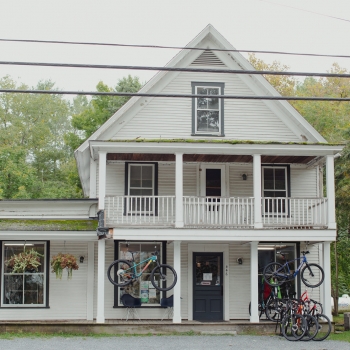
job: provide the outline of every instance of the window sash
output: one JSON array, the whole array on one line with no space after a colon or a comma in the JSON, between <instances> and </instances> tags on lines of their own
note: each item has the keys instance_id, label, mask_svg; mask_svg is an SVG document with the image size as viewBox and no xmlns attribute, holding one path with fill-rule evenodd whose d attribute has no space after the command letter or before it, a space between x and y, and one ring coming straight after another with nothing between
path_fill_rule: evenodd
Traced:
<instances>
[{"instance_id":1,"label":"window sash","mask_svg":"<svg viewBox=\"0 0 350 350\"><path fill-rule=\"evenodd\" d=\"M2 241L2 258L1 265L2 263L1 286L1 307L45 307L47 302L46 297L47 289L46 291L47 267L47 242L39 241L32 241L28 242L22 241ZM44 256L42 259L42 270L38 272L28 272L18 273L6 272L5 260L11 257L5 253L5 248L9 246L18 247L18 248L26 246L26 249L34 249L36 244L44 248ZM6 292L7 294L6 288L10 282L12 276L15 287L17 285L19 289L13 291L11 286L12 295L7 297ZM42 303L29 303L28 301L37 299L39 301L39 294L42 294ZM15 298L21 303L11 303L10 298ZM16 249L12 254L18 254L21 249ZM4 302L6 297L9 301L9 303ZM20 277L22 277L22 282L21 284ZM35 290L35 285L38 287Z\"/></svg>"},{"instance_id":2,"label":"window sash","mask_svg":"<svg viewBox=\"0 0 350 350\"><path fill-rule=\"evenodd\" d=\"M134 215L150 215L154 214L155 208L155 201L154 196L155 188L155 168L154 164L129 164L128 177L128 196L130 196L127 200L126 206L127 210L127 214ZM139 168L139 179L132 178L133 171L137 176L137 168ZM151 168L151 172L142 171L147 168ZM139 184L137 187L137 182Z\"/></svg>"},{"instance_id":3,"label":"window sash","mask_svg":"<svg viewBox=\"0 0 350 350\"><path fill-rule=\"evenodd\" d=\"M143 307L160 306L160 300L162 296L161 292L157 290L148 282L153 268L151 264L139 279L138 283L131 284L122 288L117 288L118 302L118 306L123 306L120 300L121 296L125 293L131 294L134 297L143 299L142 304ZM132 260L131 252L133 252L135 263L137 264L151 256L154 251L156 245L159 252L158 259L160 263L162 263L163 253L163 247L162 242L133 242L127 247L125 242L118 242L118 259L127 260ZM136 267L137 273L140 273L144 264L143 264ZM145 298L149 300L145 302ZM151 298L152 295L156 296ZM149 301L153 298L152 302Z\"/></svg>"},{"instance_id":4,"label":"window sash","mask_svg":"<svg viewBox=\"0 0 350 350\"><path fill-rule=\"evenodd\" d=\"M221 134L221 117L222 119L221 103L220 99L217 98L218 101L216 103L217 107L214 106L210 107L210 98L195 98L195 114L194 118L195 122L195 134ZM216 86L196 85L195 88L195 94L199 95L199 89L204 89L209 92L209 90L217 90L217 95L222 95L222 90L220 86ZM213 99L215 99L216 94L213 94ZM210 93L205 93L207 95ZM202 128L204 130L199 130ZM198 121L201 120L201 122Z\"/></svg>"}]
</instances>

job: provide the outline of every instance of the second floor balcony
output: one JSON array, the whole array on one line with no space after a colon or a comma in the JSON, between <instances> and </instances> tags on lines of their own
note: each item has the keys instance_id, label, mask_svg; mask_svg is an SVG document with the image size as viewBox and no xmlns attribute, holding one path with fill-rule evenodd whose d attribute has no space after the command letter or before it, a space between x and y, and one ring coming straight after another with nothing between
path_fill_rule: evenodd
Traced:
<instances>
[{"instance_id":1,"label":"second floor balcony","mask_svg":"<svg viewBox=\"0 0 350 350\"><path fill-rule=\"evenodd\" d=\"M182 202L184 227L191 228L226 228L235 229L254 228L256 220L254 197L206 197L184 196ZM175 196L111 196L105 198L105 219L107 227L176 227L176 201ZM277 197L265 197L260 199L261 206L260 211L263 228L327 228L328 218L327 198L299 198Z\"/></svg>"}]
</instances>

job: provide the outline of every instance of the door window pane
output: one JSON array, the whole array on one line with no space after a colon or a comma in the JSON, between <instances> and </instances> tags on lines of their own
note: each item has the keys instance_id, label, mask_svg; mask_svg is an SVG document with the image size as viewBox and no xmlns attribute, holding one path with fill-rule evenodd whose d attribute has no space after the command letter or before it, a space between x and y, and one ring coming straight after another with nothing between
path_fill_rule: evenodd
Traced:
<instances>
[{"instance_id":1,"label":"door window pane","mask_svg":"<svg viewBox=\"0 0 350 350\"><path fill-rule=\"evenodd\" d=\"M220 285L221 281L220 280L220 255L206 255L204 256L196 256L195 265L195 272L196 276L195 277L196 285Z\"/></svg>"}]
</instances>

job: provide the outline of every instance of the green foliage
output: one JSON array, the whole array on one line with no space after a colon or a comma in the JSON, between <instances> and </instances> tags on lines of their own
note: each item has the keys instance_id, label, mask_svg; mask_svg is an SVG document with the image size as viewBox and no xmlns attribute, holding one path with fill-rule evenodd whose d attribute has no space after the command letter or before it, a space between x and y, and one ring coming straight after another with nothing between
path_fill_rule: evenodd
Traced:
<instances>
[{"instance_id":1,"label":"green foliage","mask_svg":"<svg viewBox=\"0 0 350 350\"><path fill-rule=\"evenodd\" d=\"M65 143L73 150L77 148L103 124L121 107L130 99L130 97L110 96L94 96L88 105L80 111L76 110L79 113L74 114L71 122L74 130L65 135ZM113 91L118 92L137 92L141 89L141 84L138 77L133 77L129 75L129 76L119 80L115 88L111 88L102 82L97 83L96 90L99 92L109 92Z\"/></svg>"},{"instance_id":2,"label":"green foliage","mask_svg":"<svg viewBox=\"0 0 350 350\"><path fill-rule=\"evenodd\" d=\"M32 248L32 249L28 251L24 251L18 254L12 256L9 260L5 261L5 265L9 268L12 269L11 273L22 273L28 270L32 270L38 271L38 267L41 265L40 261L40 257L43 257L43 255L39 253Z\"/></svg>"}]
</instances>

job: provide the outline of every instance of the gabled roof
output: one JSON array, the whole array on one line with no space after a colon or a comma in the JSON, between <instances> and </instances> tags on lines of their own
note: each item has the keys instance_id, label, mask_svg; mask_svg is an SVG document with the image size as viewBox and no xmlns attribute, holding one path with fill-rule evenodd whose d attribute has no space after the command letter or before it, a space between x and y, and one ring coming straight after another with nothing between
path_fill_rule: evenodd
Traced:
<instances>
[{"instance_id":1,"label":"gabled roof","mask_svg":"<svg viewBox=\"0 0 350 350\"><path fill-rule=\"evenodd\" d=\"M141 108L137 102L143 97L134 96L107 121L88 139L75 151L80 177L82 181L84 192L88 193L89 164L90 162L89 145L90 141L97 140L105 141L110 140L113 135L118 129L119 119L124 118L129 118ZM266 101L265 103L273 109L278 109L283 115L287 116L284 121L293 131L297 130L299 134L305 135L310 142L316 143L319 142L324 143L327 141L286 101ZM186 47L190 48L195 47L208 49L213 48L217 48L229 50L236 50L210 23L204 30L195 37ZM165 67L185 67L196 60L200 60L200 56L207 51L193 50L184 48ZM230 52L215 52L216 56L223 59L226 65L230 67L230 61L235 67L239 66L243 70L254 70L254 67L238 52L232 51ZM160 71L139 91L143 93L159 93L162 81L174 76L174 72ZM255 75L250 77L250 82L253 80L256 86L256 93L263 91L265 95L277 96L281 96L262 75ZM208 42L216 47L208 46ZM220 64L218 64L218 69L220 69ZM254 91L254 86L251 86Z\"/></svg>"}]
</instances>

